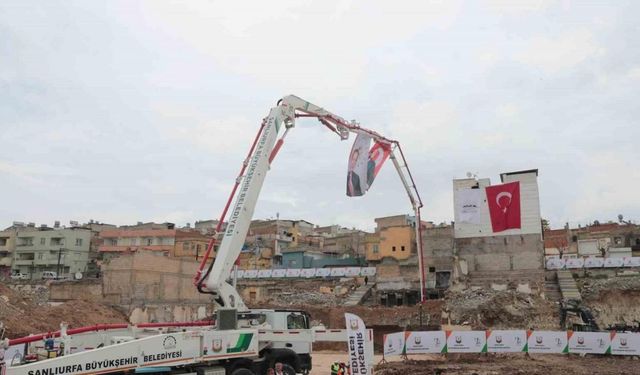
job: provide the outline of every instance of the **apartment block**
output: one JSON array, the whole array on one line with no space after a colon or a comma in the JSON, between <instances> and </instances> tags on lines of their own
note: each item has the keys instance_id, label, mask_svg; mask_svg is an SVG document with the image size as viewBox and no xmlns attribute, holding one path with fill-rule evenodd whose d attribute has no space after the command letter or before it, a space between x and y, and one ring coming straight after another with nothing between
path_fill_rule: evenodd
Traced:
<instances>
[{"instance_id":1,"label":"apartment block","mask_svg":"<svg viewBox=\"0 0 640 375\"><path fill-rule=\"evenodd\" d=\"M16 230L12 227L5 230L0 231L0 277L8 277L11 273L11 268L13 256L15 250Z\"/></svg>"},{"instance_id":2,"label":"apartment block","mask_svg":"<svg viewBox=\"0 0 640 375\"><path fill-rule=\"evenodd\" d=\"M34 224L16 228L15 247L12 271L27 274L33 279L40 279L44 271L56 272L59 276L72 275L79 273L86 273L88 264L91 235L91 231L83 228L51 228L44 225L36 229Z\"/></svg>"},{"instance_id":3,"label":"apartment block","mask_svg":"<svg viewBox=\"0 0 640 375\"><path fill-rule=\"evenodd\" d=\"M145 227L150 229L130 229L125 226L125 229L105 230L100 232L99 236L102 240L102 244L98 248L104 259L109 259L124 254L135 252L142 250L157 252L167 256L176 257L183 257L195 259L201 259L205 252L210 238L198 231L192 230L188 230L169 229L165 226L158 227L148 224ZM211 253L210 257L215 257L215 252Z\"/></svg>"}]
</instances>

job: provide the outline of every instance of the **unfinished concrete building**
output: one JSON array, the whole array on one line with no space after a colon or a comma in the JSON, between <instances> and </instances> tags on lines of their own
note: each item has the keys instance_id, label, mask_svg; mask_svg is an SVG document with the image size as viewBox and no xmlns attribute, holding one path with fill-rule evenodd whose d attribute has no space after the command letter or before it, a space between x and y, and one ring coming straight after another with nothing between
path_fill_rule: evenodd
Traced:
<instances>
[{"instance_id":1,"label":"unfinished concrete building","mask_svg":"<svg viewBox=\"0 0 640 375\"><path fill-rule=\"evenodd\" d=\"M493 232L487 197L483 191L492 184L488 178L470 178L453 180L455 216L454 233L455 241L454 246L459 276L470 284L484 287L525 284L529 287L540 286L544 280L544 254L538 185L537 181L538 169L505 173L500 174L502 183L519 182L520 202L520 228L509 229L498 232ZM478 189L481 193L473 221L464 215L462 209L464 196L471 189Z\"/></svg>"}]
</instances>

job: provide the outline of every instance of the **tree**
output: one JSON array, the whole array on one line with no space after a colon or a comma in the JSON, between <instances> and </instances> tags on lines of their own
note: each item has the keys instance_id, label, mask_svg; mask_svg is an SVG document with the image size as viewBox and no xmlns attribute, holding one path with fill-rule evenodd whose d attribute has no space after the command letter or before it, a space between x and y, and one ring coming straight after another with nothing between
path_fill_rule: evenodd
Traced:
<instances>
[{"instance_id":1,"label":"tree","mask_svg":"<svg viewBox=\"0 0 640 375\"><path fill-rule=\"evenodd\" d=\"M550 224L548 220L543 218L542 220L541 218L541 223L543 231L547 231L550 230Z\"/></svg>"}]
</instances>

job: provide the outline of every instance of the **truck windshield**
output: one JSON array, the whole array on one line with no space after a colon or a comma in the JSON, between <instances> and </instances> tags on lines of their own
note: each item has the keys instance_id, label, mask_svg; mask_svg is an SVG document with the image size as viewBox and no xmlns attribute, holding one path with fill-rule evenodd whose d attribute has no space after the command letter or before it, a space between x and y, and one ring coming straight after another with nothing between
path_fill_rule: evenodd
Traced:
<instances>
[{"instance_id":1,"label":"truck windshield","mask_svg":"<svg viewBox=\"0 0 640 375\"><path fill-rule=\"evenodd\" d=\"M291 313L287 316L287 328L290 329L308 329L308 323L307 318L305 314Z\"/></svg>"}]
</instances>

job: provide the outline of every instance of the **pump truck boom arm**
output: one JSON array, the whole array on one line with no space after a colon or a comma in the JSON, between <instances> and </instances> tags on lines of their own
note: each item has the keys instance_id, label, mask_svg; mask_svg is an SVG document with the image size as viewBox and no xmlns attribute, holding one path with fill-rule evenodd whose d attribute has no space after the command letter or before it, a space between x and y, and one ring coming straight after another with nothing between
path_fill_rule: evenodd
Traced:
<instances>
[{"instance_id":1,"label":"pump truck boom arm","mask_svg":"<svg viewBox=\"0 0 640 375\"><path fill-rule=\"evenodd\" d=\"M271 109L268 116L264 119L241 170L218 224L217 233L221 230L230 204L236 194L236 199L214 261L203 275L204 268L215 243L215 237L210 241L194 280L200 292L214 294L217 307L232 308L245 312L247 308L237 291L227 280L243 246L260 192L271 163L280 149L289 130L295 126L296 119L308 117L315 118L345 141L350 133L365 134L391 148L390 156L409 197L416 216L416 235L421 273L421 296L424 301L424 278L420 224L420 210L422 203L414 181L399 143L384 137L376 132L361 127L354 121L350 122L322 108L293 95L289 95L279 100L276 106ZM283 127L282 137L276 140Z\"/></svg>"}]
</instances>

